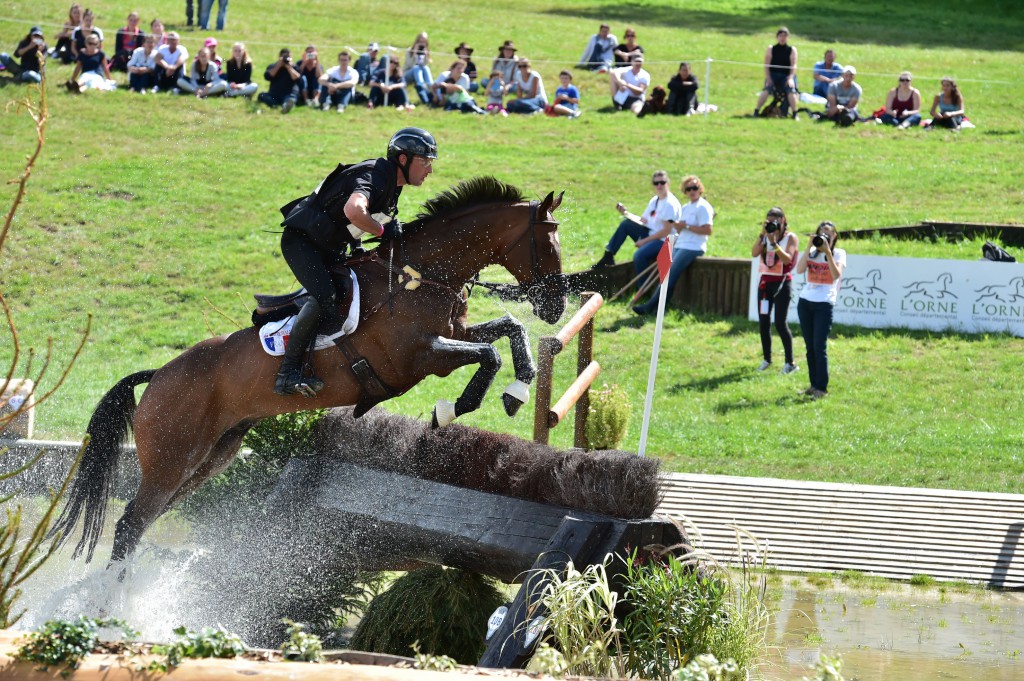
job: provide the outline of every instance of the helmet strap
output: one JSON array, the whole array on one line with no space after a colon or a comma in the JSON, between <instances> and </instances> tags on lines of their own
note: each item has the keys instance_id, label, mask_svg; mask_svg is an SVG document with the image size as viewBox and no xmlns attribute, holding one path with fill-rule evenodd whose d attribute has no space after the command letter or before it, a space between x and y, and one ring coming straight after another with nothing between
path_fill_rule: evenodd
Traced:
<instances>
[{"instance_id":1,"label":"helmet strap","mask_svg":"<svg viewBox=\"0 0 1024 681\"><path fill-rule=\"evenodd\" d=\"M406 155L407 159L405 163L400 163L398 167L402 173L402 174L405 179L405 184L409 184L409 172L408 172L415 155L408 152L403 151L402 154Z\"/></svg>"}]
</instances>

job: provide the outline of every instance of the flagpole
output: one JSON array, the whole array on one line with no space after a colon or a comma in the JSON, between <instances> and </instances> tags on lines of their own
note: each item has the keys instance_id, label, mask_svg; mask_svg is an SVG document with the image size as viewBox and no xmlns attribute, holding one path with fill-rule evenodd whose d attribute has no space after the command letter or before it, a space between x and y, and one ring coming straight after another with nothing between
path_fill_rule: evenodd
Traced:
<instances>
[{"instance_id":1,"label":"flagpole","mask_svg":"<svg viewBox=\"0 0 1024 681\"><path fill-rule=\"evenodd\" d=\"M667 277L667 272L662 273L659 294L658 308L650 367L645 402L642 426L638 451L638 455L642 457L645 455L654 391L655 382L663 325L664 312L668 294ZM669 254L669 262L671 262L671 255L674 249L676 234L671 234L667 239Z\"/></svg>"}]
</instances>

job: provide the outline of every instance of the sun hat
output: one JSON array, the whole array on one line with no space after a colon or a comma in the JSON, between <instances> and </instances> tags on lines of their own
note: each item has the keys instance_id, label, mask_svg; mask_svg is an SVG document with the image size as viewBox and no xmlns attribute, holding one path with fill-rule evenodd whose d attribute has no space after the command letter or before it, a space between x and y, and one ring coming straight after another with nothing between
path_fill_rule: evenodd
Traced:
<instances>
[{"instance_id":1,"label":"sun hat","mask_svg":"<svg viewBox=\"0 0 1024 681\"><path fill-rule=\"evenodd\" d=\"M379 44L376 42L371 42L368 46L368 52L379 51Z\"/></svg>"},{"instance_id":2,"label":"sun hat","mask_svg":"<svg viewBox=\"0 0 1024 681\"><path fill-rule=\"evenodd\" d=\"M514 52L518 51L512 40L505 40L501 47L500 46L499 51L506 48L510 49Z\"/></svg>"},{"instance_id":3,"label":"sun hat","mask_svg":"<svg viewBox=\"0 0 1024 681\"><path fill-rule=\"evenodd\" d=\"M852 65L848 65L843 68L843 73L849 73L853 75L857 74L856 68Z\"/></svg>"}]
</instances>

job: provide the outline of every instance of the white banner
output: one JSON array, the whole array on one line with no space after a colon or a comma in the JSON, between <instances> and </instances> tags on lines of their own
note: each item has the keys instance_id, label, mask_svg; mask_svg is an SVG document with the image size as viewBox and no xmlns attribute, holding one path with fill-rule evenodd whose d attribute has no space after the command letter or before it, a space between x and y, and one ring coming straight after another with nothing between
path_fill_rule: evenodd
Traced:
<instances>
[{"instance_id":1,"label":"white banner","mask_svg":"<svg viewBox=\"0 0 1024 681\"><path fill-rule=\"evenodd\" d=\"M848 255L834 314L834 323L873 328L904 328L973 333L1004 332L1024 338L1024 264L981 261L944 260ZM748 318L757 321L758 258L752 260ZM792 303L789 312L789 322L798 324L797 301L804 282L804 275L794 275Z\"/></svg>"}]
</instances>

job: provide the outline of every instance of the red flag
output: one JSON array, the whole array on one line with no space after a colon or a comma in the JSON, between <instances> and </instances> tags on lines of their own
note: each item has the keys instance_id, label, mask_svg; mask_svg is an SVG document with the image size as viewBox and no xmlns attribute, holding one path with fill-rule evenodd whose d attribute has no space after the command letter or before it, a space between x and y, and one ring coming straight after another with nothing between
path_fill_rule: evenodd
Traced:
<instances>
[{"instance_id":1,"label":"red flag","mask_svg":"<svg viewBox=\"0 0 1024 681\"><path fill-rule=\"evenodd\" d=\"M659 271L659 278L661 283L664 283L668 276L672 263L672 247L669 239L665 239L661 248L657 256L657 263Z\"/></svg>"}]
</instances>

